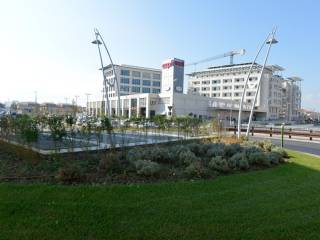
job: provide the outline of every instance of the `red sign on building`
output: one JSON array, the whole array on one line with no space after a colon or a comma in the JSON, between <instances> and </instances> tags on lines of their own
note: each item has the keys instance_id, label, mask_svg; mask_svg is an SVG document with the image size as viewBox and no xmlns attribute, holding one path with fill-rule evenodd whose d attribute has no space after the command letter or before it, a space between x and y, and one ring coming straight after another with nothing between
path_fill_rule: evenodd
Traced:
<instances>
[{"instance_id":1,"label":"red sign on building","mask_svg":"<svg viewBox=\"0 0 320 240\"><path fill-rule=\"evenodd\" d=\"M162 68L165 69L167 69L175 65L176 66L178 66L183 67L184 65L184 61L180 60L181 61L177 60L170 60L172 61L162 64Z\"/></svg>"}]
</instances>

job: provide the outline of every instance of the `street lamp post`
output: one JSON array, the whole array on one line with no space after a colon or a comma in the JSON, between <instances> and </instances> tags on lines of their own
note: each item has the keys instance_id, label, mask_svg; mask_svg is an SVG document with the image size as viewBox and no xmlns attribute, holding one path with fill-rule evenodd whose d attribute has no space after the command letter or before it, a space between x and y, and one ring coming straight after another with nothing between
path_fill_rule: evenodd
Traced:
<instances>
[{"instance_id":1,"label":"street lamp post","mask_svg":"<svg viewBox=\"0 0 320 240\"><path fill-rule=\"evenodd\" d=\"M250 128L252 120L254 110L257 97L260 88L262 76L270 53L271 47L274 43L275 44L279 42L275 39L275 35L276 29L272 32L272 35L270 39L266 42L269 46L264 61L259 77L257 85L257 88L255 93L254 100L252 105L250 114L249 118L248 127L247 125L246 137L250 136L249 135Z\"/></svg>"},{"instance_id":2,"label":"street lamp post","mask_svg":"<svg viewBox=\"0 0 320 240\"><path fill-rule=\"evenodd\" d=\"M89 96L92 94L88 93L85 93L86 97L87 104L86 102L87 115L89 115L89 106L88 108L89 104Z\"/></svg>"},{"instance_id":3,"label":"street lamp post","mask_svg":"<svg viewBox=\"0 0 320 240\"><path fill-rule=\"evenodd\" d=\"M106 103L108 109L108 113L110 114L109 107L109 103L108 90L106 86L111 87L115 86L116 94L118 98L117 102L116 113L118 116L120 113L120 89L118 80L114 65L110 54L108 49L101 35L98 30L99 29L94 29L95 34L95 38L96 38L92 43L97 45L99 53L100 60L102 72L103 76L105 93ZM111 64L112 69L114 77L113 79L107 79L104 73L104 68L103 61L100 47L101 43L103 45L106 51Z\"/></svg>"},{"instance_id":4,"label":"street lamp post","mask_svg":"<svg viewBox=\"0 0 320 240\"><path fill-rule=\"evenodd\" d=\"M76 113L78 113L78 100L79 96L77 95L75 95L75 105Z\"/></svg>"},{"instance_id":5,"label":"street lamp post","mask_svg":"<svg viewBox=\"0 0 320 240\"><path fill-rule=\"evenodd\" d=\"M255 64L258 57L264 46L267 42L271 35L270 32L267 37L263 42L258 50L256 55L250 66L248 74L245 82L239 106L238 121L238 128L237 137L240 138L241 134L241 121L244 98L245 96L246 90L248 83L253 67Z\"/></svg>"}]
</instances>

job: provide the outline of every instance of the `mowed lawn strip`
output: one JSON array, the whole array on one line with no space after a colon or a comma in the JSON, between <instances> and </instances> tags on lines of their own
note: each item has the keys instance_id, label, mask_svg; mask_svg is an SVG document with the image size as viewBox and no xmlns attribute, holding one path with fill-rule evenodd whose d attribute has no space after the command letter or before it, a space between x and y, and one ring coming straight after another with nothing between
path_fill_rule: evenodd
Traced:
<instances>
[{"instance_id":1,"label":"mowed lawn strip","mask_svg":"<svg viewBox=\"0 0 320 240\"><path fill-rule=\"evenodd\" d=\"M203 181L174 182L151 184L76 186L67 186L36 184L23 184L4 183L0 184L0 239L318 239L320 232L320 158L295 152L289 151L291 156L290 163L282 165L269 169L225 176L221 176L213 180Z\"/></svg>"}]
</instances>

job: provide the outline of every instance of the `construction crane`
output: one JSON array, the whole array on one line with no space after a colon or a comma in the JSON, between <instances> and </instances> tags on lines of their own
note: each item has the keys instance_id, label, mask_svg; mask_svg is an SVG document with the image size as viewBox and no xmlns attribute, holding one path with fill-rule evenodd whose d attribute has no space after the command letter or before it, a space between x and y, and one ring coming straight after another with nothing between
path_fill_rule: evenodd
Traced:
<instances>
[{"instance_id":1,"label":"construction crane","mask_svg":"<svg viewBox=\"0 0 320 240\"><path fill-rule=\"evenodd\" d=\"M184 65L186 66L190 66L192 65L196 67L196 65L218 59L226 57L230 57L230 65L233 65L233 59L235 55L244 55L245 53L245 49L241 49L238 51L230 51L223 54L218 55L213 57L208 58L195 62Z\"/></svg>"}]
</instances>

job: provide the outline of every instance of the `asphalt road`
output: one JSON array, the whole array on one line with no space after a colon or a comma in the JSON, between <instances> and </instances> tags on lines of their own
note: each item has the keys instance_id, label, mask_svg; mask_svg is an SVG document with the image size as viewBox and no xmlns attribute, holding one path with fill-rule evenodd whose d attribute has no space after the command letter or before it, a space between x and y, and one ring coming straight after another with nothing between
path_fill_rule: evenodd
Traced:
<instances>
[{"instance_id":1,"label":"asphalt road","mask_svg":"<svg viewBox=\"0 0 320 240\"><path fill-rule=\"evenodd\" d=\"M303 141L297 141L285 139L284 143L284 147L288 149L304 152L312 154L319 155L320 157L320 144L309 141L301 142ZM271 140L272 143L276 145L281 146L281 140L263 136L250 136L249 140L259 140L264 139Z\"/></svg>"}]
</instances>

